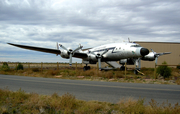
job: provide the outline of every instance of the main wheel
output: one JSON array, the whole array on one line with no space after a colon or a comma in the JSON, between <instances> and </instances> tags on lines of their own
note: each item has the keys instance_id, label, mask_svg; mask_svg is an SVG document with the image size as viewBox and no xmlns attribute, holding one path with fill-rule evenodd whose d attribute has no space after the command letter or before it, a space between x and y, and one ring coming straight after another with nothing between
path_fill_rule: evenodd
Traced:
<instances>
[{"instance_id":1,"label":"main wheel","mask_svg":"<svg viewBox=\"0 0 180 114\"><path fill-rule=\"evenodd\" d=\"M90 70L90 66L84 66L83 69L84 71L89 70Z\"/></svg>"},{"instance_id":2,"label":"main wheel","mask_svg":"<svg viewBox=\"0 0 180 114\"><path fill-rule=\"evenodd\" d=\"M120 69L120 70L124 71L125 70L125 66L121 66Z\"/></svg>"},{"instance_id":3,"label":"main wheel","mask_svg":"<svg viewBox=\"0 0 180 114\"><path fill-rule=\"evenodd\" d=\"M136 70L134 70L134 74L136 74L137 76L138 72L137 70Z\"/></svg>"},{"instance_id":4,"label":"main wheel","mask_svg":"<svg viewBox=\"0 0 180 114\"><path fill-rule=\"evenodd\" d=\"M87 66L84 66L83 69L85 72L87 70Z\"/></svg>"},{"instance_id":5,"label":"main wheel","mask_svg":"<svg viewBox=\"0 0 180 114\"><path fill-rule=\"evenodd\" d=\"M87 70L90 70L91 69L90 66L87 66Z\"/></svg>"}]
</instances>

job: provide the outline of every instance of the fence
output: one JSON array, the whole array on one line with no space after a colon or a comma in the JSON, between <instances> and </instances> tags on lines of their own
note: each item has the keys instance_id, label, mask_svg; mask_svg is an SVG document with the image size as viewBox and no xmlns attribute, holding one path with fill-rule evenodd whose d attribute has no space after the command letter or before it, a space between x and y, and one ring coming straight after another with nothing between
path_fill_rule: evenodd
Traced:
<instances>
[{"instance_id":1,"label":"fence","mask_svg":"<svg viewBox=\"0 0 180 114\"><path fill-rule=\"evenodd\" d=\"M58 63L60 62L54 63L46 63L40 62L42 63L21 63L25 69L27 68L31 69L29 68L38 68L45 69L46 68L47 69L54 68L58 70L63 67L69 67L69 64L67 63ZM18 63L19 62L15 62L11 63L13 62L8 62L8 67L9 65L10 69L15 69L17 67ZM80 63L74 63L73 62L72 67L81 67L84 66ZM4 63L0 63L0 68L3 64Z\"/></svg>"}]
</instances>

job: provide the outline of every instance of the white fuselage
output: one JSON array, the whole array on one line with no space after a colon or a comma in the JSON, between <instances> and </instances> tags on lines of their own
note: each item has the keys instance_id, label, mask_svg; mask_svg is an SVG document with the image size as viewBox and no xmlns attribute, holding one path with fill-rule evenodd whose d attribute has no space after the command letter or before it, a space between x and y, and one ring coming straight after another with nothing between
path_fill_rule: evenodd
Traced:
<instances>
[{"instance_id":1,"label":"white fuselage","mask_svg":"<svg viewBox=\"0 0 180 114\"><path fill-rule=\"evenodd\" d=\"M97 57L94 55L90 53L92 52L96 54L101 54L106 50L108 50L108 52L103 55L102 60L103 61L117 61L121 59L133 58L137 58L142 57L140 50L143 48L139 45L135 43L111 43L113 44L108 44L100 46L93 48L88 51L85 52L88 53L88 58L85 59L88 60L97 61Z\"/></svg>"}]
</instances>

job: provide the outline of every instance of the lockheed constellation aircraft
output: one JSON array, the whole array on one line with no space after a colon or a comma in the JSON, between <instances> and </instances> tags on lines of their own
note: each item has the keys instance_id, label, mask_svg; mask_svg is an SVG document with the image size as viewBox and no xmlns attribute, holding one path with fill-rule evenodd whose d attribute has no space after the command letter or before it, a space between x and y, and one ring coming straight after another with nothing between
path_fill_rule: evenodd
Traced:
<instances>
[{"instance_id":1,"label":"lockheed constellation aircraft","mask_svg":"<svg viewBox=\"0 0 180 114\"><path fill-rule=\"evenodd\" d=\"M84 47L80 45L75 49L69 49L62 45L57 43L57 49L53 49L38 47L22 45L9 43L8 44L18 47L26 49L44 52L59 55L63 58L69 59L69 64L71 67L72 63L72 57L81 58L86 66L84 66L84 70L89 70L90 68L91 67L87 65L90 64L96 64L98 61L99 66L99 70L103 70L103 68L101 68L101 62L105 62L114 68L119 68L123 70L126 68L124 67L125 63L128 65L136 65L135 72L136 75L141 68L141 60L150 61L154 61L154 59L157 65L157 60L159 56L166 54L170 54L170 52L164 53L157 53L152 50L153 51L149 53L149 50L143 47L136 43L133 43L129 41L127 44L127 42L119 43L114 43L103 45L97 47L86 49L81 49ZM62 49L61 51L59 48L60 46ZM119 64L116 62L119 61Z\"/></svg>"}]
</instances>

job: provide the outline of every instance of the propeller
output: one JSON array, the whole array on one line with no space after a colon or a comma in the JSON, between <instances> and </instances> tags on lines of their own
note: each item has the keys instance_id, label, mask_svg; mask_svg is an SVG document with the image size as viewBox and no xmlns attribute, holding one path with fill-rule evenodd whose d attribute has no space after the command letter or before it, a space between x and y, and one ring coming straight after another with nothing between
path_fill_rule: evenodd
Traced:
<instances>
[{"instance_id":1,"label":"propeller","mask_svg":"<svg viewBox=\"0 0 180 114\"><path fill-rule=\"evenodd\" d=\"M141 58L139 58L135 60L136 69L140 70L141 68ZM137 67L138 65L138 69Z\"/></svg>"},{"instance_id":2,"label":"propeller","mask_svg":"<svg viewBox=\"0 0 180 114\"><path fill-rule=\"evenodd\" d=\"M155 59L155 63L157 66L158 57L166 54L171 54L171 52L158 53L154 52L152 48L151 51L153 52Z\"/></svg>"},{"instance_id":3,"label":"propeller","mask_svg":"<svg viewBox=\"0 0 180 114\"><path fill-rule=\"evenodd\" d=\"M56 49L59 50L58 41L56 44ZM58 56L58 54L55 55Z\"/></svg>"},{"instance_id":4,"label":"propeller","mask_svg":"<svg viewBox=\"0 0 180 114\"><path fill-rule=\"evenodd\" d=\"M60 43L59 46L68 52L69 56L69 65L72 66L72 56L73 56L75 52L81 49L82 49L83 46L79 45L79 47L74 50L70 49L68 49L62 45Z\"/></svg>"},{"instance_id":5,"label":"propeller","mask_svg":"<svg viewBox=\"0 0 180 114\"><path fill-rule=\"evenodd\" d=\"M99 70L101 70L101 58L102 58L104 54L108 52L108 49L103 52L104 53L98 54L100 53L95 54L94 52L89 52L92 54L96 56L98 60L99 66Z\"/></svg>"},{"instance_id":6,"label":"propeller","mask_svg":"<svg viewBox=\"0 0 180 114\"><path fill-rule=\"evenodd\" d=\"M128 38L128 42L131 43L129 36Z\"/></svg>"},{"instance_id":7,"label":"propeller","mask_svg":"<svg viewBox=\"0 0 180 114\"><path fill-rule=\"evenodd\" d=\"M157 61L159 56L156 52L155 53L153 49L150 50L153 52L155 60L155 64L157 65Z\"/></svg>"}]
</instances>

